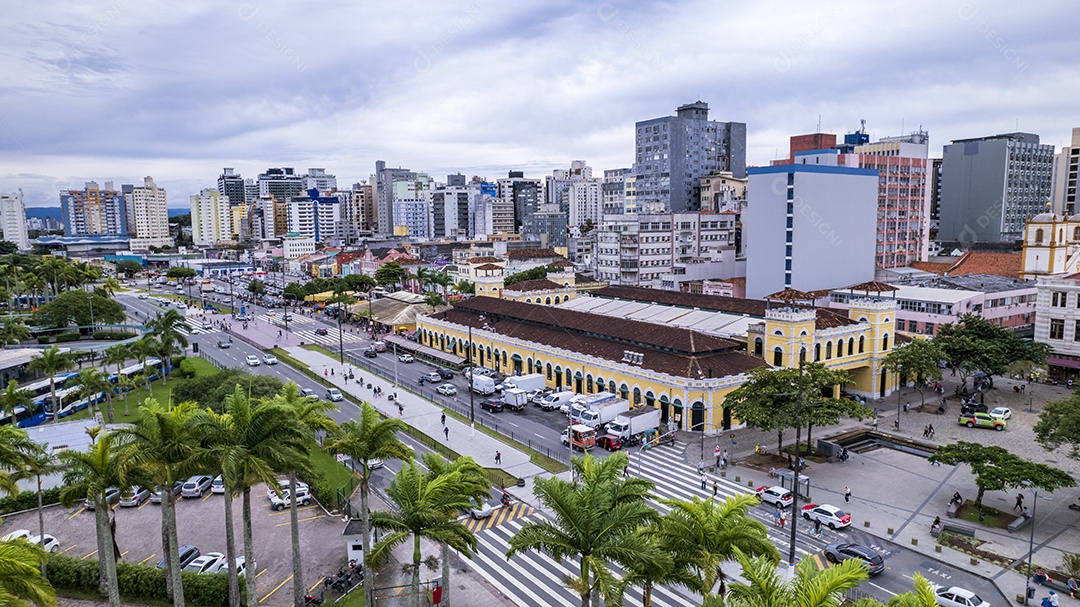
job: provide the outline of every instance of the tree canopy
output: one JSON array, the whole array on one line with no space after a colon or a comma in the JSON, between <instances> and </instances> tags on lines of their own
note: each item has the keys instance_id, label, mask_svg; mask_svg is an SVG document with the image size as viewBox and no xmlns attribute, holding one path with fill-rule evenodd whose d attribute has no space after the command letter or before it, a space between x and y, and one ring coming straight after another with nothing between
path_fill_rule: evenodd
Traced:
<instances>
[{"instance_id":1,"label":"tree canopy","mask_svg":"<svg viewBox=\"0 0 1080 607\"><path fill-rule=\"evenodd\" d=\"M225 369L218 373L192 378L173 389L173 397L176 402L190 401L219 413L224 410L225 400L238 385L250 398L255 399L272 397L282 390L283 382L276 377L264 375L252 375L241 369Z\"/></svg>"},{"instance_id":2,"label":"tree canopy","mask_svg":"<svg viewBox=\"0 0 1080 607\"><path fill-rule=\"evenodd\" d=\"M548 274L556 269L548 266L539 266L530 269L515 273L504 278L504 286L507 287L529 280L542 279L546 278Z\"/></svg>"},{"instance_id":3,"label":"tree canopy","mask_svg":"<svg viewBox=\"0 0 1080 607\"><path fill-rule=\"evenodd\" d=\"M143 270L143 266L138 262L131 260L121 260L116 263L116 269L117 273L124 274L129 277L133 276Z\"/></svg>"},{"instance_id":4,"label":"tree canopy","mask_svg":"<svg viewBox=\"0 0 1080 607\"><path fill-rule=\"evenodd\" d=\"M125 320L126 316L122 305L116 301L97 293L90 293L80 290L68 290L63 292L47 304L42 305L33 316L33 322L37 325L52 328L60 328L68 326L73 323L80 326L88 326L94 323L99 324L119 323Z\"/></svg>"},{"instance_id":5,"label":"tree canopy","mask_svg":"<svg viewBox=\"0 0 1080 607\"><path fill-rule=\"evenodd\" d=\"M1040 364L1045 362L1050 350L1047 344L1026 341L1008 329L994 324L979 315L963 314L957 322L942 325L934 339L945 354L946 359L956 369L963 381L975 372L984 372L993 386L993 375L1003 375L1015 361L1029 361Z\"/></svg>"},{"instance_id":6,"label":"tree canopy","mask_svg":"<svg viewBox=\"0 0 1080 607\"><path fill-rule=\"evenodd\" d=\"M915 339L910 342L898 345L886 356L883 363L886 369L902 377L906 381L913 381L920 394L921 404L925 404L925 397L923 391L925 380L942 380L941 361L946 359L944 353L936 340Z\"/></svg>"},{"instance_id":7,"label":"tree canopy","mask_svg":"<svg viewBox=\"0 0 1080 607\"><path fill-rule=\"evenodd\" d=\"M1039 415L1039 419L1034 428L1036 439L1045 449L1052 451L1064 446L1068 457L1080 460L1080 395L1072 395L1067 399L1047 403Z\"/></svg>"},{"instance_id":8,"label":"tree canopy","mask_svg":"<svg viewBox=\"0 0 1080 607\"><path fill-rule=\"evenodd\" d=\"M976 478L978 490L975 505L981 507L983 497L986 491L999 491L1031 486L1051 492L1058 488L1075 486L1075 482L1069 474L1059 469L1046 465L1027 461L1011 453L1003 447L961 441L941 447L929 460L932 464L938 462L950 465L968 464Z\"/></svg>"},{"instance_id":9,"label":"tree canopy","mask_svg":"<svg viewBox=\"0 0 1080 607\"><path fill-rule=\"evenodd\" d=\"M191 268L180 266L169 267L166 273L167 278L192 278L196 276L197 272Z\"/></svg>"}]
</instances>

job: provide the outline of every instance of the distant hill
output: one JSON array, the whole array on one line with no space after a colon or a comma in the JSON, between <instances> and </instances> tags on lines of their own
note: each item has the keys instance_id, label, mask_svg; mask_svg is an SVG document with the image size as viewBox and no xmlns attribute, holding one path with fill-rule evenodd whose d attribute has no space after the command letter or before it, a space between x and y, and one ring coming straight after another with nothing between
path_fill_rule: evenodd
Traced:
<instances>
[{"instance_id":1,"label":"distant hill","mask_svg":"<svg viewBox=\"0 0 1080 607\"><path fill-rule=\"evenodd\" d=\"M170 218L179 215L190 214L190 207L173 207L168 209L168 215Z\"/></svg>"}]
</instances>

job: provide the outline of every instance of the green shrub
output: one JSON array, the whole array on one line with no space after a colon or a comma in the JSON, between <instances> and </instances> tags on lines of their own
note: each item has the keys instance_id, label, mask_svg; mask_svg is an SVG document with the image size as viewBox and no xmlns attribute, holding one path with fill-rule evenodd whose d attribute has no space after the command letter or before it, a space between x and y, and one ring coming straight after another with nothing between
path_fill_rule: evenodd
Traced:
<instances>
[{"instance_id":1,"label":"green shrub","mask_svg":"<svg viewBox=\"0 0 1080 607\"><path fill-rule=\"evenodd\" d=\"M122 561L117 563L117 578L120 597L129 601L152 600L165 602L166 598L165 572L153 565L128 563ZM48 579L54 588L88 594L98 594L98 561L72 558L61 555L51 555L48 564ZM198 574L182 572L185 602L196 607L226 607L228 603L228 577L226 573L208 574ZM244 585L241 580L241 602L243 602Z\"/></svg>"},{"instance_id":2,"label":"green shrub","mask_svg":"<svg viewBox=\"0 0 1080 607\"><path fill-rule=\"evenodd\" d=\"M81 335L78 333L67 333L63 334L56 335L55 343L62 343L76 341L80 339Z\"/></svg>"},{"instance_id":3,"label":"green shrub","mask_svg":"<svg viewBox=\"0 0 1080 607\"><path fill-rule=\"evenodd\" d=\"M56 588L85 593L98 593L98 583L99 579L98 564L97 560L85 560L54 554L49 557L47 570L50 583Z\"/></svg>"},{"instance_id":4,"label":"green shrub","mask_svg":"<svg viewBox=\"0 0 1080 607\"><path fill-rule=\"evenodd\" d=\"M132 332L118 331L96 331L93 335L94 340L113 340L117 341L132 338L137 336L137 334Z\"/></svg>"},{"instance_id":5,"label":"green shrub","mask_svg":"<svg viewBox=\"0 0 1080 607\"><path fill-rule=\"evenodd\" d=\"M190 379L195 377L197 372L195 364L192 360L184 359L178 363L178 375L183 378Z\"/></svg>"},{"instance_id":6,"label":"green shrub","mask_svg":"<svg viewBox=\"0 0 1080 607\"><path fill-rule=\"evenodd\" d=\"M15 495L0 498L0 515L32 509L37 507L38 503L36 491L23 491ZM42 505L48 505L59 503L60 487L55 488L42 490Z\"/></svg>"},{"instance_id":7,"label":"green shrub","mask_svg":"<svg viewBox=\"0 0 1080 607\"><path fill-rule=\"evenodd\" d=\"M51 336L45 335L43 336L39 336L38 335L37 340L39 344L46 344L50 343L51 339Z\"/></svg>"}]
</instances>

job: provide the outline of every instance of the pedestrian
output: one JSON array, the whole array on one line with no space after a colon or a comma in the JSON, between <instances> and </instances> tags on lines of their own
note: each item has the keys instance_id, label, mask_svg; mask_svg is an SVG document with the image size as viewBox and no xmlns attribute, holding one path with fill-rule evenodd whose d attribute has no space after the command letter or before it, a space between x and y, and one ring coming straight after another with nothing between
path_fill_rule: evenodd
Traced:
<instances>
[{"instance_id":1,"label":"pedestrian","mask_svg":"<svg viewBox=\"0 0 1080 607\"><path fill-rule=\"evenodd\" d=\"M1020 385L1020 392L1023 393L1025 392L1026 385L1022 385L1024 384Z\"/></svg>"},{"instance_id":2,"label":"pedestrian","mask_svg":"<svg viewBox=\"0 0 1080 607\"><path fill-rule=\"evenodd\" d=\"M449 428L446 426L444 426L443 431L447 442L448 442L449 432Z\"/></svg>"},{"instance_id":3,"label":"pedestrian","mask_svg":"<svg viewBox=\"0 0 1080 607\"><path fill-rule=\"evenodd\" d=\"M904 413L908 413L910 406L910 402L906 402L903 409Z\"/></svg>"},{"instance_id":4,"label":"pedestrian","mask_svg":"<svg viewBox=\"0 0 1080 607\"><path fill-rule=\"evenodd\" d=\"M1021 493L1017 493L1016 499L1013 510L1019 510L1023 511L1023 507L1024 495Z\"/></svg>"},{"instance_id":5,"label":"pedestrian","mask_svg":"<svg viewBox=\"0 0 1080 607\"><path fill-rule=\"evenodd\" d=\"M446 425L446 414L444 410L441 415L441 425L445 427Z\"/></svg>"},{"instance_id":6,"label":"pedestrian","mask_svg":"<svg viewBox=\"0 0 1080 607\"><path fill-rule=\"evenodd\" d=\"M927 424L924 428L923 434L924 438L928 438L929 436L929 427Z\"/></svg>"},{"instance_id":7,"label":"pedestrian","mask_svg":"<svg viewBox=\"0 0 1080 607\"><path fill-rule=\"evenodd\" d=\"M716 498L718 491L718 481L714 480L713 482L712 489L712 495L714 499Z\"/></svg>"},{"instance_id":8,"label":"pedestrian","mask_svg":"<svg viewBox=\"0 0 1080 607\"><path fill-rule=\"evenodd\" d=\"M786 511L782 510L780 512L780 521L779 525L781 529L785 528L787 515Z\"/></svg>"},{"instance_id":9,"label":"pedestrian","mask_svg":"<svg viewBox=\"0 0 1080 607\"><path fill-rule=\"evenodd\" d=\"M929 427L929 439L933 439L935 435L935 430L932 424L929 424L928 429Z\"/></svg>"},{"instance_id":10,"label":"pedestrian","mask_svg":"<svg viewBox=\"0 0 1080 607\"><path fill-rule=\"evenodd\" d=\"M495 456L495 463L497 464L501 464L501 452L497 450Z\"/></svg>"},{"instance_id":11,"label":"pedestrian","mask_svg":"<svg viewBox=\"0 0 1080 607\"><path fill-rule=\"evenodd\" d=\"M704 468L704 464L703 459L699 460L698 469L698 473L700 474L703 472Z\"/></svg>"},{"instance_id":12,"label":"pedestrian","mask_svg":"<svg viewBox=\"0 0 1080 607\"><path fill-rule=\"evenodd\" d=\"M329 375L329 371L326 369L324 369L324 377L328 377Z\"/></svg>"},{"instance_id":13,"label":"pedestrian","mask_svg":"<svg viewBox=\"0 0 1080 607\"><path fill-rule=\"evenodd\" d=\"M398 406L399 416L403 415L403 407L401 403L398 403Z\"/></svg>"},{"instance_id":14,"label":"pedestrian","mask_svg":"<svg viewBox=\"0 0 1080 607\"><path fill-rule=\"evenodd\" d=\"M850 488L846 485L844 489L844 494L845 502L850 502L851 492Z\"/></svg>"},{"instance_id":15,"label":"pedestrian","mask_svg":"<svg viewBox=\"0 0 1080 607\"><path fill-rule=\"evenodd\" d=\"M701 490L706 490L707 486L707 480L708 482L707 476L703 473L700 480L701 482Z\"/></svg>"},{"instance_id":16,"label":"pedestrian","mask_svg":"<svg viewBox=\"0 0 1080 607\"><path fill-rule=\"evenodd\" d=\"M626 478L629 476L629 466L625 464L623 471L623 477Z\"/></svg>"},{"instance_id":17,"label":"pedestrian","mask_svg":"<svg viewBox=\"0 0 1080 607\"><path fill-rule=\"evenodd\" d=\"M814 522L814 528L813 532L816 537L821 537L821 522L820 518L816 518Z\"/></svg>"},{"instance_id":18,"label":"pedestrian","mask_svg":"<svg viewBox=\"0 0 1080 607\"><path fill-rule=\"evenodd\" d=\"M780 524L781 510L779 506L775 508L773 517L774 521L774 526L779 526Z\"/></svg>"}]
</instances>

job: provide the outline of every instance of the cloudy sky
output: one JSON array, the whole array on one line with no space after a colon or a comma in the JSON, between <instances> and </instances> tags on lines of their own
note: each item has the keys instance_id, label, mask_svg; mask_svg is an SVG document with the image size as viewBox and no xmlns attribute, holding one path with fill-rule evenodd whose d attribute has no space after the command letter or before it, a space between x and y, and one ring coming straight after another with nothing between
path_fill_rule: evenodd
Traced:
<instances>
[{"instance_id":1,"label":"cloudy sky","mask_svg":"<svg viewBox=\"0 0 1080 607\"><path fill-rule=\"evenodd\" d=\"M149 174L168 190L170 206L186 206L189 195L214 184L222 167L231 166L249 178L271 166L324 167L344 186L369 177L377 158L442 178L453 171L496 179L512 168L537 177L585 158L595 170L627 166L633 161L633 122L671 114L678 105L699 99L709 103L713 119L747 122L749 164L764 164L785 152L789 135L821 130L841 134L857 128L863 118L873 138L927 128L934 156L948 140L1020 130L1038 133L1046 144L1065 145L1080 118L1076 23L1080 22L1080 3L1051 1L941 0L866 3L849 1L747 3L526 0L273 2L104 0L24 3L7 7L0 55L0 193L23 188L28 206L58 206L58 192L90 180L132 183Z\"/></svg>"}]
</instances>

